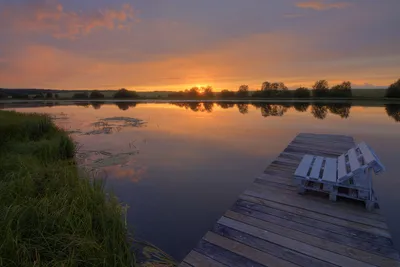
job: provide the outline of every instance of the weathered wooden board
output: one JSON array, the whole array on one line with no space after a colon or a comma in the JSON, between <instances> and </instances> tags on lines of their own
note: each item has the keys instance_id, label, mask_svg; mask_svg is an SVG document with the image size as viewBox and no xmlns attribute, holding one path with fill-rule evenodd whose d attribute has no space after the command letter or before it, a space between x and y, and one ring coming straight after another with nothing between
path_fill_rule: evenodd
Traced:
<instances>
[{"instance_id":1,"label":"weathered wooden board","mask_svg":"<svg viewBox=\"0 0 400 267\"><path fill-rule=\"evenodd\" d=\"M309 134L301 133L288 146L244 192L225 214L203 238L190 254L184 260L181 266L287 266L385 266L400 266L399 254L394 247L384 217L377 211L369 212L362 206L352 202L339 201L334 203L317 194L298 195L293 179L294 173L305 154L316 155L311 171L305 166L303 172L327 181L333 181L335 177L325 174L324 170L338 169L338 178L347 174L345 156L332 160L317 160L321 157L336 158L344 153L348 153L348 171L360 164L356 151L349 150L355 146L353 138L348 136ZM365 152L368 159L374 156Z\"/></svg>"}]
</instances>

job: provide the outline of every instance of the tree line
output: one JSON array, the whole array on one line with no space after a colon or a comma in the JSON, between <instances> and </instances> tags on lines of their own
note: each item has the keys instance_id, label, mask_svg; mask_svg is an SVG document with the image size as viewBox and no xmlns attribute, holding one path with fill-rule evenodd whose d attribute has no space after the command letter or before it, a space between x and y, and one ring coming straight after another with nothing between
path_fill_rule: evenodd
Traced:
<instances>
[{"instance_id":1,"label":"tree line","mask_svg":"<svg viewBox=\"0 0 400 267\"><path fill-rule=\"evenodd\" d=\"M304 87L300 87L294 90L290 90L283 82L263 82L259 90L251 92L248 85L241 85L237 91L227 90L223 90L220 92L214 92L212 86L202 87L195 87L183 91L173 92L167 96L171 99L212 99L219 98L223 99L260 98L287 98L291 99L296 98L304 99L311 98L353 98L351 82L345 81L339 84L330 87L327 80L317 80L311 88ZM385 97L392 98L400 98L400 78L398 81L390 85L386 92Z\"/></svg>"},{"instance_id":2,"label":"tree line","mask_svg":"<svg viewBox=\"0 0 400 267\"><path fill-rule=\"evenodd\" d=\"M339 84L330 87L326 80L317 80L311 88L304 87L300 87L294 90L289 90L287 86L281 82L263 82L259 90L252 92L249 90L249 86L244 84L240 86L237 91L227 90L223 90L220 92L215 92L211 86L201 87L195 87L182 91L168 93L168 99L226 99L279 98L298 99L321 98L353 98L351 82L345 81ZM98 90L73 93L72 99L106 99L105 95ZM113 95L111 99L136 99L140 98L139 94L135 91L133 91L122 88ZM12 90L12 93L7 93L7 89L0 89L0 98L7 98L10 96L14 99L30 99L29 95L23 92L19 93L18 90ZM390 98L400 98L400 79L388 87L386 91L385 97ZM38 93L32 98L39 99L60 99L59 93L46 92L48 93Z\"/></svg>"}]
</instances>

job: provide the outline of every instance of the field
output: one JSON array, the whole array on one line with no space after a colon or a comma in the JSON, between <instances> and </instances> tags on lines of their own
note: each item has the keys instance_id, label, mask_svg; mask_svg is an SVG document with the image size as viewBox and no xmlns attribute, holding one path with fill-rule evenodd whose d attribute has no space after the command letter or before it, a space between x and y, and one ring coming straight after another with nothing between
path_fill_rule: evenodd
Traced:
<instances>
[{"instance_id":1,"label":"field","mask_svg":"<svg viewBox=\"0 0 400 267\"><path fill-rule=\"evenodd\" d=\"M82 171L78 171L74 158L75 152L75 145L68 135L54 125L48 115L24 114L0 110L0 266L134 266L135 258L130 249L131 240L128 235L124 219L124 209L114 196L105 194L101 180L89 179Z\"/></svg>"}]
</instances>

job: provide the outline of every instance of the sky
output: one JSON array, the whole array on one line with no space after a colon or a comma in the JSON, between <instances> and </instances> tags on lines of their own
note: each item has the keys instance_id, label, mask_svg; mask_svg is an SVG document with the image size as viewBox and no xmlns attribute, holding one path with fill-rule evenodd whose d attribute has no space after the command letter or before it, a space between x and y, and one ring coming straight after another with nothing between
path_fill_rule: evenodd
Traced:
<instances>
[{"instance_id":1,"label":"sky","mask_svg":"<svg viewBox=\"0 0 400 267\"><path fill-rule=\"evenodd\" d=\"M244 83L252 89L259 89L264 81L283 82L291 88L310 86L318 79L327 79L331 85L347 80L353 82L353 87L370 88L386 86L400 78L400 33L399 0L168 0L0 0L0 87L9 88L96 89L117 89L122 87L138 91L155 90L180 90L196 86L212 85L216 91L224 89L234 90Z\"/></svg>"}]
</instances>

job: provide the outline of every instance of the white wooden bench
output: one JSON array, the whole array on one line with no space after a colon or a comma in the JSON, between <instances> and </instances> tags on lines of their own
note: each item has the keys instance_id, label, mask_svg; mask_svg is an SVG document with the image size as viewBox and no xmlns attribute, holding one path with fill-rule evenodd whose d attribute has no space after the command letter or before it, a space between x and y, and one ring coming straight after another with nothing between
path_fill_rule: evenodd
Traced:
<instances>
[{"instance_id":1,"label":"white wooden bench","mask_svg":"<svg viewBox=\"0 0 400 267\"><path fill-rule=\"evenodd\" d=\"M307 190L325 192L329 193L330 200L335 201L338 196L364 201L367 209L371 210L375 207L376 199L372 186L372 169L376 175L385 169L372 149L364 142L363 142L336 158L330 158L311 155L305 155L302 159L294 174L294 178L298 185L299 189L299 193L303 193Z\"/></svg>"}]
</instances>

